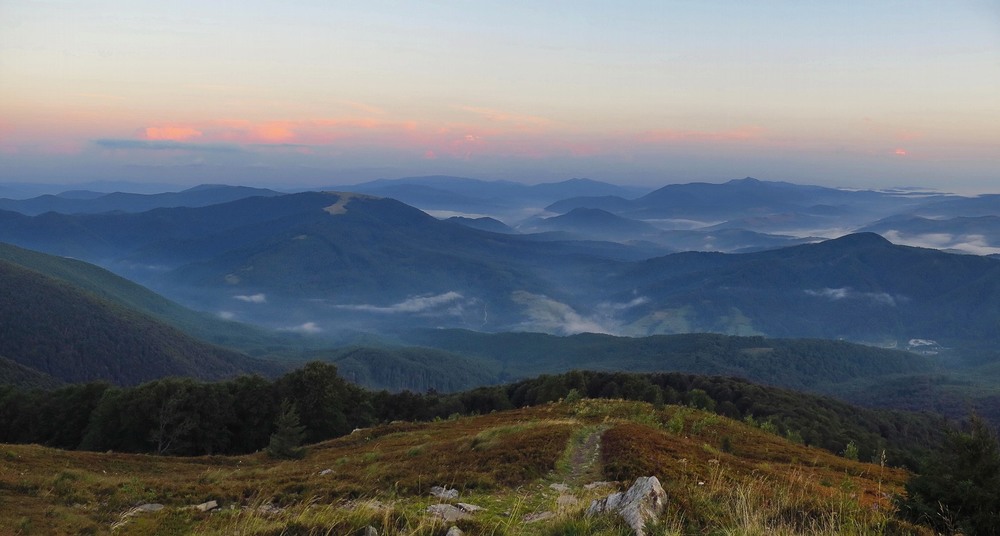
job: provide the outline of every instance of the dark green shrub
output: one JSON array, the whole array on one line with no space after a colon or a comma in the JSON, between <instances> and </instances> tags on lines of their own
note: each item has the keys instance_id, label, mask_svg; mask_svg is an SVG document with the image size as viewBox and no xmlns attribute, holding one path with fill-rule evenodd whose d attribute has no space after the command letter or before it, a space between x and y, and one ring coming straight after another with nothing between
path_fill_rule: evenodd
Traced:
<instances>
[{"instance_id":1,"label":"dark green shrub","mask_svg":"<svg viewBox=\"0 0 1000 536\"><path fill-rule=\"evenodd\" d=\"M300 424L299 417L294 405L286 399L282 403L281 412L276 421L276 431L271 435L267 450L268 454L275 458L283 458L287 459L302 458L305 454L305 449L300 446L305 436L305 427Z\"/></svg>"},{"instance_id":2,"label":"dark green shrub","mask_svg":"<svg viewBox=\"0 0 1000 536\"><path fill-rule=\"evenodd\" d=\"M938 530L950 533L960 532L970 535L1000 535L1000 446L995 435L979 417L972 416L969 432L955 432L950 435L944 449L938 452L926 465L921 473L910 480L905 487L905 496L898 500L901 515L916 522L929 524Z\"/></svg>"}]
</instances>

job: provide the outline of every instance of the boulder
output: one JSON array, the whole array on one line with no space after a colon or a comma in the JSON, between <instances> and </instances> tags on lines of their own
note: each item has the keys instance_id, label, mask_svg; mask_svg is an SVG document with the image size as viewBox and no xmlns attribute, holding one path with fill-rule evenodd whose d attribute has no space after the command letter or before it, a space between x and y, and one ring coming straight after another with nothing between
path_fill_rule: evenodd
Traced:
<instances>
[{"instance_id":1,"label":"boulder","mask_svg":"<svg viewBox=\"0 0 1000 536\"><path fill-rule=\"evenodd\" d=\"M147 503L139 506L135 508L135 511L140 512L148 513L157 512L164 508L164 504L154 503Z\"/></svg>"},{"instance_id":2,"label":"boulder","mask_svg":"<svg viewBox=\"0 0 1000 536\"><path fill-rule=\"evenodd\" d=\"M462 510L468 513L474 513L478 511L484 510L484 508L477 505L466 503L459 502L455 505Z\"/></svg>"},{"instance_id":3,"label":"boulder","mask_svg":"<svg viewBox=\"0 0 1000 536\"><path fill-rule=\"evenodd\" d=\"M448 522L452 522L467 518L470 515L460 508L449 504L436 504L428 506L427 511L433 515L437 516Z\"/></svg>"},{"instance_id":4,"label":"boulder","mask_svg":"<svg viewBox=\"0 0 1000 536\"><path fill-rule=\"evenodd\" d=\"M618 513L637 536L645 536L644 528L648 520L657 518L665 506L666 495L657 477L639 477L628 491L611 494L604 499L593 501L587 510L586 515L595 515L608 512Z\"/></svg>"},{"instance_id":5,"label":"boulder","mask_svg":"<svg viewBox=\"0 0 1000 536\"><path fill-rule=\"evenodd\" d=\"M193 506L193 508L201 512L207 512L219 508L217 501L211 500L206 502Z\"/></svg>"},{"instance_id":6,"label":"boulder","mask_svg":"<svg viewBox=\"0 0 1000 536\"><path fill-rule=\"evenodd\" d=\"M457 499L459 495L458 489L450 489L445 487L439 486L433 486L430 490L430 494L435 497L444 500L450 500Z\"/></svg>"},{"instance_id":7,"label":"boulder","mask_svg":"<svg viewBox=\"0 0 1000 536\"><path fill-rule=\"evenodd\" d=\"M456 526L451 526L446 534L446 536L464 536L464 532Z\"/></svg>"}]
</instances>

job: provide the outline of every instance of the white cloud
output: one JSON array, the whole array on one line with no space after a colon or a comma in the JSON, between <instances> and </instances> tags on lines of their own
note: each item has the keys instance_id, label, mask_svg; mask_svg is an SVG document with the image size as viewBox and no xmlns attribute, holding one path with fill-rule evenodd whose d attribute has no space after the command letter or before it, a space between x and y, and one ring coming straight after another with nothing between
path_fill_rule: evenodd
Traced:
<instances>
[{"instance_id":1,"label":"white cloud","mask_svg":"<svg viewBox=\"0 0 1000 536\"><path fill-rule=\"evenodd\" d=\"M262 293L250 295L236 295L232 298L249 303L254 303L258 304L267 302L266 295Z\"/></svg>"},{"instance_id":2,"label":"white cloud","mask_svg":"<svg viewBox=\"0 0 1000 536\"><path fill-rule=\"evenodd\" d=\"M897 302L897 298L887 293L861 292L856 291L847 286L840 288L824 288L817 290L812 290L808 289L803 292L810 296L826 298L833 301L837 301L847 299L855 299L871 301L884 305L895 306Z\"/></svg>"},{"instance_id":3,"label":"white cloud","mask_svg":"<svg viewBox=\"0 0 1000 536\"><path fill-rule=\"evenodd\" d=\"M560 334L572 334L585 332L610 334L612 331L594 319L581 315L568 305L555 300L543 295L534 294L524 291L517 291L512 294L512 299L526 308L526 313L531 320L526 328Z\"/></svg>"},{"instance_id":4,"label":"white cloud","mask_svg":"<svg viewBox=\"0 0 1000 536\"><path fill-rule=\"evenodd\" d=\"M608 302L602 303L597 306L597 309L603 313L612 314L630 309L650 302L649 298L642 296L635 298L628 302L624 303L612 303Z\"/></svg>"},{"instance_id":5,"label":"white cloud","mask_svg":"<svg viewBox=\"0 0 1000 536\"><path fill-rule=\"evenodd\" d=\"M303 333L312 334L319 333L323 331L315 322L308 322L291 328L287 328L287 331L293 331Z\"/></svg>"},{"instance_id":6,"label":"white cloud","mask_svg":"<svg viewBox=\"0 0 1000 536\"><path fill-rule=\"evenodd\" d=\"M948 249L976 255L983 255L1000 254L1000 244L992 243L988 236L980 234L963 234L956 235L945 233L908 234L895 230L889 230L882 234L888 240L897 244L936 249Z\"/></svg>"},{"instance_id":7,"label":"white cloud","mask_svg":"<svg viewBox=\"0 0 1000 536\"><path fill-rule=\"evenodd\" d=\"M367 312L382 313L419 313L447 305L451 305L449 312L455 311L456 303L464 298L462 294L454 291L450 291L438 295L422 296L412 297L398 303L387 306L379 306L366 304L356 305L338 305L337 308Z\"/></svg>"}]
</instances>

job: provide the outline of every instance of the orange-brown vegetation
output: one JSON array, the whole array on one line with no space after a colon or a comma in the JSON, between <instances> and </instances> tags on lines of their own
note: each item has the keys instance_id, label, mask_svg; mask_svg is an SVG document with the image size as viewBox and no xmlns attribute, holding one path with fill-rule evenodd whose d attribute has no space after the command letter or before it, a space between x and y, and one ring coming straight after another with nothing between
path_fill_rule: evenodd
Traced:
<instances>
[{"instance_id":1,"label":"orange-brown vegetation","mask_svg":"<svg viewBox=\"0 0 1000 536\"><path fill-rule=\"evenodd\" d=\"M309 446L305 459L276 461L262 453L235 457L178 458L112 453L73 452L26 445L0 445L0 534L353 534L369 525L388 535L443 535L450 524L427 517L426 506L438 501L427 494L433 485L459 489L462 501L483 505L487 511L455 523L469 534L622 534L614 520L591 521L581 513L591 499L609 493L615 487L584 490L580 476L627 482L640 475L657 475L670 495L670 508L660 523L665 534L707 530L729 530L765 511L756 523L786 533L825 533L813 528L857 526L856 534L875 534L892 524L889 494L897 492L908 475L902 470L850 461L821 450L795 444L742 423L697 410L669 406L660 410L646 403L586 399L572 404L563 403L428 423L396 423L360 430L341 438ZM581 471L579 449L592 449L595 435L601 438L596 466ZM576 502L567 502L548 488L554 482L568 482ZM548 522L524 523L523 514L552 510L558 515ZM219 501L220 510L202 513L186 507L211 500ZM135 513L134 506L156 502L167 506L156 513Z\"/></svg>"}]
</instances>

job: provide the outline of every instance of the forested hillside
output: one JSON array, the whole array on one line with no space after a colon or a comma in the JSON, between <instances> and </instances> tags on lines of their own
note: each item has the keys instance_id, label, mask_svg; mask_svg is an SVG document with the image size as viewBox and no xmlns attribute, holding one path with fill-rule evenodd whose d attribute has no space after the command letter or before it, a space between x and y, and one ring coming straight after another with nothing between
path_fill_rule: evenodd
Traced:
<instances>
[{"instance_id":1,"label":"forested hillside","mask_svg":"<svg viewBox=\"0 0 1000 536\"><path fill-rule=\"evenodd\" d=\"M193 337L216 344L259 354L293 348L299 348L320 342L293 332L279 332L247 324L224 320L217 315L191 310L142 286L95 265L75 259L45 254L0 242L0 259L64 282L86 291L102 299L137 311L173 326Z\"/></svg>"},{"instance_id":2,"label":"forested hillside","mask_svg":"<svg viewBox=\"0 0 1000 536\"><path fill-rule=\"evenodd\" d=\"M0 355L24 366L67 382L103 380L124 384L136 384L160 377L175 375L207 379L217 379L254 371L271 374L279 369L274 365L198 341L167 325L143 314L109 302L70 285L8 262L0 262Z\"/></svg>"},{"instance_id":3,"label":"forested hillside","mask_svg":"<svg viewBox=\"0 0 1000 536\"><path fill-rule=\"evenodd\" d=\"M828 385L863 378L928 372L934 370L934 365L927 357L907 352L870 347L845 342L814 339L797 340L700 334L665 335L634 338L588 333L562 337L538 333L484 333L461 330L422 330L405 333L401 337L406 343L437 348L460 354L488 359L498 363L503 373L514 378L567 371L571 369L641 371L672 371L702 374L738 376L762 383L800 389L815 389Z\"/></svg>"}]
</instances>

